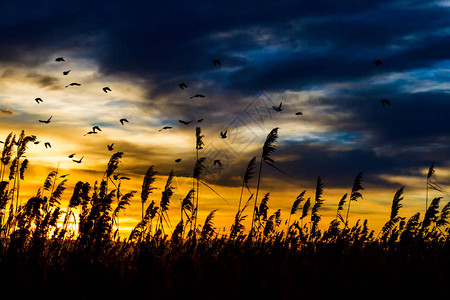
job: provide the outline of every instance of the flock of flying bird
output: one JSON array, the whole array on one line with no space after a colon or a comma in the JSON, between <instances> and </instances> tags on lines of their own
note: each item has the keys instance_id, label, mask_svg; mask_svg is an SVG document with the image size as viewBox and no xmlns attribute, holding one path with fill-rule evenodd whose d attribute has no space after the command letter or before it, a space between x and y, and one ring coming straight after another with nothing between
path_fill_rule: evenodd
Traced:
<instances>
[{"instance_id":1,"label":"flock of flying bird","mask_svg":"<svg viewBox=\"0 0 450 300\"><path fill-rule=\"evenodd\" d=\"M100 131L102 131L98 125L92 127L92 130L83 135L97 134ZM67 156L70 158L72 158L73 162L77 163L81 163L84 157L83 155L80 159L74 159L74 157L76 153L73 153ZM50 123L53 116L51 116L46 120L39 120L40 123L48 124ZM76 82L73 82L65 86L66 88L72 86L81 86L81 84ZM104 86L102 90L106 93L113 91L107 86ZM110 144L112 145L107 145L107 149L110 151L114 151L114 143ZM65 62L65 59L63 57L59 57L54 60L57 62ZM128 122L129 122L127 119L123 118L118 121L123 125ZM42 98L38 97L39 98L35 98L36 103L39 104L44 102ZM46 148L51 148L51 146L50 142L45 142L44 144ZM70 68L69 70L63 71L63 75L67 75L71 72ZM38 144L41 142L39 141L35 141L34 144Z\"/></svg>"},{"instance_id":2,"label":"flock of flying bird","mask_svg":"<svg viewBox=\"0 0 450 300\"><path fill-rule=\"evenodd\" d=\"M84 136L88 135L95 134L102 131L98 125L92 127L92 130L87 132ZM72 161L76 163L81 163L84 157L83 155L80 159L74 159L75 154L77 153L73 153L67 156L72 159ZM81 86L81 84L76 82L72 82L64 87L67 88L73 86ZM190 99L197 98L205 98L205 95L201 94L196 94L192 96L191 95ZM40 123L49 124L53 116L51 116L46 120L39 120ZM212 61L215 66L222 66L221 62L217 59ZM183 82L177 85L182 89L188 88L186 83ZM188 121L179 120L179 122L185 125L189 125L194 120ZM109 151L114 151L114 143L106 146ZM54 60L57 62L65 62L64 57L58 57ZM119 120L122 125L129 122L125 117ZM42 98L38 97L35 100L37 104L43 103L44 101ZM102 89L105 93L113 91L107 86ZM172 126L165 126L158 131L174 128ZM215 160L214 165L222 166L220 160ZM71 71L71 69L62 72L64 76L68 75ZM44 144L46 148L51 148L50 142L45 142ZM226 138L226 130L224 134L223 132L220 133L222 138ZM179 158L175 160L176 163L180 162L182 158ZM198 119L197 122L201 123L204 119ZM123 176L117 179L129 179ZM41 141L35 141L34 144L39 144Z\"/></svg>"},{"instance_id":3,"label":"flock of flying bird","mask_svg":"<svg viewBox=\"0 0 450 300\"><path fill-rule=\"evenodd\" d=\"M87 132L84 136L87 135L96 134L101 131L102 131L99 126L93 126L91 131ZM80 159L74 159L75 153L73 153L67 156L72 159L73 162L77 163L81 163L84 157L83 155ZM281 102L278 106L271 106L276 112L280 112L283 110ZM188 88L188 85L184 82L182 82L177 85L181 90ZM390 106L391 104L388 99L382 99L381 103L383 107L386 105ZM220 131L220 137L226 140L228 131L226 129L224 132ZM206 96L202 94L195 94L189 98L191 99L196 98L205 98ZM217 58L211 62L216 66L222 66L222 63ZM48 124L51 122L52 116L51 116L46 120L39 120L40 123ZM81 83L73 82L65 86L66 88L72 86L81 86ZM383 66L383 62L378 59L373 62L378 67ZM186 121L178 120L181 124L188 125L195 120ZM114 151L114 143L106 146L109 151ZM127 119L123 118L118 121L123 125L129 122ZM65 60L62 56L55 59L56 62L65 62ZM102 89L105 93L113 91L107 86ZM219 165L217 166L222 167L222 163L218 160L214 160L214 165ZM37 104L44 102L41 98L34 98ZM158 131L174 128L172 126L165 126ZM46 148L51 148L51 144L49 142L45 142L44 144ZM70 68L69 70L63 71L63 75L67 75L71 72ZM303 115L303 113L299 111L294 114L297 115ZM179 158L174 161L177 163L181 161L181 158ZM126 177L121 177L117 179L129 179ZM198 119L197 122L202 122L204 119ZM40 141L33 142L36 144L40 143Z\"/></svg>"}]
</instances>

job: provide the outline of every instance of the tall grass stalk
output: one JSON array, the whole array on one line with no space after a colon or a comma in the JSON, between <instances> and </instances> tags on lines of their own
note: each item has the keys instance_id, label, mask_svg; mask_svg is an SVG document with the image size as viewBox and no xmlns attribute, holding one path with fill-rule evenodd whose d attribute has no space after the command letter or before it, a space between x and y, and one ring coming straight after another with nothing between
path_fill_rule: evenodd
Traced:
<instances>
[{"instance_id":1,"label":"tall grass stalk","mask_svg":"<svg viewBox=\"0 0 450 300\"><path fill-rule=\"evenodd\" d=\"M260 185L262 170L262 166L263 162L274 162L271 156L276 150L275 142L277 141L278 137L278 127L277 127L273 129L272 129L270 133L268 135L263 146L262 151L259 168L258 178L257 185L255 200L252 219L251 229L250 234L250 238L253 231L254 227L255 212L257 208L257 204L258 196Z\"/></svg>"}]
</instances>

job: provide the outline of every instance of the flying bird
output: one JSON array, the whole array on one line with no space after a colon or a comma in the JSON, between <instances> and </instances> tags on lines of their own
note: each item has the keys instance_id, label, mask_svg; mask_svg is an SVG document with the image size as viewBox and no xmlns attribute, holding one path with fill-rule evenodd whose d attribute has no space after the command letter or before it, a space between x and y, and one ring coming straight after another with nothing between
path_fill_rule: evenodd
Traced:
<instances>
[{"instance_id":1,"label":"flying bird","mask_svg":"<svg viewBox=\"0 0 450 300\"><path fill-rule=\"evenodd\" d=\"M179 122L185 125L187 125L191 123L193 121L191 120L192 121L187 121L179 120Z\"/></svg>"},{"instance_id":2,"label":"flying bird","mask_svg":"<svg viewBox=\"0 0 450 300\"><path fill-rule=\"evenodd\" d=\"M221 161L217 159L218 160L214 160L214 165L216 165L216 164L220 166L218 167L222 167L222 165Z\"/></svg>"},{"instance_id":3,"label":"flying bird","mask_svg":"<svg viewBox=\"0 0 450 300\"><path fill-rule=\"evenodd\" d=\"M110 144L112 145L107 145L107 147L109 151L113 151L114 150L113 145L114 147L114 143Z\"/></svg>"},{"instance_id":4,"label":"flying bird","mask_svg":"<svg viewBox=\"0 0 450 300\"><path fill-rule=\"evenodd\" d=\"M92 128L95 133L96 130L100 131L102 130L98 127L100 126L93 126Z\"/></svg>"},{"instance_id":5,"label":"flying bird","mask_svg":"<svg viewBox=\"0 0 450 300\"><path fill-rule=\"evenodd\" d=\"M108 91L110 91L112 90L108 87L104 87L103 90L106 94Z\"/></svg>"},{"instance_id":6,"label":"flying bird","mask_svg":"<svg viewBox=\"0 0 450 300\"><path fill-rule=\"evenodd\" d=\"M179 158L174 161L177 163L181 161L183 159Z\"/></svg>"},{"instance_id":7,"label":"flying bird","mask_svg":"<svg viewBox=\"0 0 450 300\"><path fill-rule=\"evenodd\" d=\"M118 178L120 180L124 179L122 180L130 180L130 178L128 177L123 176Z\"/></svg>"},{"instance_id":8,"label":"flying bird","mask_svg":"<svg viewBox=\"0 0 450 300\"><path fill-rule=\"evenodd\" d=\"M65 61L63 57L59 57L54 60L58 62Z\"/></svg>"},{"instance_id":9,"label":"flying bird","mask_svg":"<svg viewBox=\"0 0 450 300\"><path fill-rule=\"evenodd\" d=\"M63 174L65 175L61 175L60 178L64 178L70 175L71 174Z\"/></svg>"},{"instance_id":10,"label":"flying bird","mask_svg":"<svg viewBox=\"0 0 450 300\"><path fill-rule=\"evenodd\" d=\"M198 119L197 122L202 122L204 120L202 119Z\"/></svg>"},{"instance_id":11,"label":"flying bird","mask_svg":"<svg viewBox=\"0 0 450 300\"><path fill-rule=\"evenodd\" d=\"M66 88L70 86L78 86L82 85L78 83L73 82L75 83L70 83L70 84L65 86Z\"/></svg>"},{"instance_id":12,"label":"flying bird","mask_svg":"<svg viewBox=\"0 0 450 300\"><path fill-rule=\"evenodd\" d=\"M166 129L170 129L173 127L169 126L167 126L163 127L163 128L158 131L161 131Z\"/></svg>"},{"instance_id":13,"label":"flying bird","mask_svg":"<svg viewBox=\"0 0 450 300\"><path fill-rule=\"evenodd\" d=\"M203 98L206 96L202 94L197 94L192 96L191 95L190 99L197 98Z\"/></svg>"},{"instance_id":14,"label":"flying bird","mask_svg":"<svg viewBox=\"0 0 450 300\"><path fill-rule=\"evenodd\" d=\"M379 60L375 60L374 63L377 67L382 66L383 65L382 61L378 59Z\"/></svg>"},{"instance_id":15,"label":"flying bird","mask_svg":"<svg viewBox=\"0 0 450 300\"><path fill-rule=\"evenodd\" d=\"M69 158L73 158L74 157L76 153L73 153L68 156Z\"/></svg>"},{"instance_id":16,"label":"flying bird","mask_svg":"<svg viewBox=\"0 0 450 300\"><path fill-rule=\"evenodd\" d=\"M387 99L382 99L381 102L383 107L386 105L390 106L391 104L389 100Z\"/></svg>"},{"instance_id":17,"label":"flying bird","mask_svg":"<svg viewBox=\"0 0 450 300\"><path fill-rule=\"evenodd\" d=\"M68 75L71 70L66 70L68 71L63 71L63 75Z\"/></svg>"},{"instance_id":18,"label":"flying bird","mask_svg":"<svg viewBox=\"0 0 450 300\"><path fill-rule=\"evenodd\" d=\"M81 163L83 158L84 158L84 156L82 157L78 160L72 159L74 161L72 162Z\"/></svg>"},{"instance_id":19,"label":"flying bird","mask_svg":"<svg viewBox=\"0 0 450 300\"><path fill-rule=\"evenodd\" d=\"M39 120L39 122L47 124L51 122L50 121L52 117L52 115L49 119L45 120Z\"/></svg>"},{"instance_id":20,"label":"flying bird","mask_svg":"<svg viewBox=\"0 0 450 300\"><path fill-rule=\"evenodd\" d=\"M302 112L296 112L295 115L303 115Z\"/></svg>"},{"instance_id":21,"label":"flying bird","mask_svg":"<svg viewBox=\"0 0 450 300\"><path fill-rule=\"evenodd\" d=\"M39 144L41 142L39 141L35 141L34 144Z\"/></svg>"},{"instance_id":22,"label":"flying bird","mask_svg":"<svg viewBox=\"0 0 450 300\"><path fill-rule=\"evenodd\" d=\"M97 134L97 132L95 131L90 131L85 134L82 136L93 134Z\"/></svg>"},{"instance_id":23,"label":"flying bird","mask_svg":"<svg viewBox=\"0 0 450 300\"><path fill-rule=\"evenodd\" d=\"M40 98L35 98L35 100L39 105L39 102L43 102L44 101Z\"/></svg>"},{"instance_id":24,"label":"flying bird","mask_svg":"<svg viewBox=\"0 0 450 300\"><path fill-rule=\"evenodd\" d=\"M222 65L221 63L218 59L214 59L216 60L213 60L213 63L215 66Z\"/></svg>"},{"instance_id":25,"label":"flying bird","mask_svg":"<svg viewBox=\"0 0 450 300\"><path fill-rule=\"evenodd\" d=\"M128 122L128 120L124 118L122 118L121 120L120 118L120 122L123 126L124 124L124 122Z\"/></svg>"},{"instance_id":26,"label":"flying bird","mask_svg":"<svg viewBox=\"0 0 450 300\"><path fill-rule=\"evenodd\" d=\"M220 132L221 139L222 138L224 139L227 138L227 130L224 132Z\"/></svg>"},{"instance_id":27,"label":"flying bird","mask_svg":"<svg viewBox=\"0 0 450 300\"><path fill-rule=\"evenodd\" d=\"M281 102L278 107L274 106L272 106L275 111L280 112L284 109L281 108L282 104Z\"/></svg>"},{"instance_id":28,"label":"flying bird","mask_svg":"<svg viewBox=\"0 0 450 300\"><path fill-rule=\"evenodd\" d=\"M45 142L45 144L44 144L46 148L51 148L51 144L49 142Z\"/></svg>"},{"instance_id":29,"label":"flying bird","mask_svg":"<svg viewBox=\"0 0 450 300\"><path fill-rule=\"evenodd\" d=\"M188 88L187 84L183 82L181 83L178 84L178 85L181 89Z\"/></svg>"}]
</instances>

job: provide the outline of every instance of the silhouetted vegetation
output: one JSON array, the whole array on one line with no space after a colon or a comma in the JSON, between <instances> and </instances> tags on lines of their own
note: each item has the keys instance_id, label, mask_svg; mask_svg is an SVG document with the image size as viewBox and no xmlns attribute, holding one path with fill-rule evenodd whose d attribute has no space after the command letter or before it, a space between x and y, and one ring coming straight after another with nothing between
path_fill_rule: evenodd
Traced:
<instances>
[{"instance_id":1,"label":"silhouetted vegetation","mask_svg":"<svg viewBox=\"0 0 450 300\"><path fill-rule=\"evenodd\" d=\"M323 198L324 183L319 175L313 197L306 199L306 190L301 191L293 203L286 219L282 219L280 208L271 213L269 191L257 204L257 197L242 202L242 191L235 219L228 232L219 233L214 224L215 210L211 211L203 222L197 222L197 212L201 199L197 192L203 169L203 159L197 156L203 145L201 132L198 127L196 147L197 157L193 174L196 183L181 202L180 219L172 231L168 231L170 202L173 192L172 181L174 174L173 169L168 176L159 204L150 198L155 189L153 185L157 173L151 165L143 178L140 200L142 207L142 218L126 238L119 238L119 213L127 208L137 191L122 194L120 178L114 176L123 152L113 153L101 181L93 183L77 181L66 208L61 207L61 200L66 190L66 179L60 178L58 169L51 172L34 196L19 206L20 182L24 180L29 160L23 159L28 143L35 140L35 136L26 136L23 131L18 138L11 133L5 140L1 159L0 206L0 281L4 292L11 291L22 296L43 294L47 298L94 298L142 296L146 298L211 297L289 298L306 296L311 293L320 298L324 296L362 297L373 291L395 296L426 292L427 296L446 293L449 276L450 259L449 228L450 202L440 209L442 197L437 197L432 200L423 217L418 212L408 219L401 214L404 187L400 187L393 196L391 212L379 233L369 229L368 220L357 220L354 226L349 225L350 203L363 198L362 172L356 175L350 195L345 219L341 214L347 199L347 193L337 202L336 218L323 231L319 227L323 202L335 200ZM271 156L276 150L277 128L269 134L263 149L258 176L258 192L260 184L262 162L275 166ZM251 190L249 183L255 172L256 158L251 158L243 177L242 189ZM428 187L442 188L430 180L434 173L433 164L425 179ZM252 226L247 231L244 225L249 205L254 207L248 213L252 218Z\"/></svg>"}]
</instances>

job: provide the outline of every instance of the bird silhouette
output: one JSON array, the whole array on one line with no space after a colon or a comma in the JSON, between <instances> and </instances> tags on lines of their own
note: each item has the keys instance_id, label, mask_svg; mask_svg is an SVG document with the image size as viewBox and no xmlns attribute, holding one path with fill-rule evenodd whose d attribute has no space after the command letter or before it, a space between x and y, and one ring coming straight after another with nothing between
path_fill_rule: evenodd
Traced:
<instances>
[{"instance_id":1,"label":"bird silhouette","mask_svg":"<svg viewBox=\"0 0 450 300\"><path fill-rule=\"evenodd\" d=\"M378 67L383 65L382 61L378 59L374 61L374 64Z\"/></svg>"},{"instance_id":2,"label":"bird silhouette","mask_svg":"<svg viewBox=\"0 0 450 300\"><path fill-rule=\"evenodd\" d=\"M158 131L161 131L166 129L170 129L173 127L169 126L167 126L163 127L163 128Z\"/></svg>"},{"instance_id":3,"label":"bird silhouette","mask_svg":"<svg viewBox=\"0 0 450 300\"><path fill-rule=\"evenodd\" d=\"M222 165L221 161L217 159L218 160L214 160L214 165L216 165L216 164L220 167L222 167Z\"/></svg>"},{"instance_id":4,"label":"bird silhouette","mask_svg":"<svg viewBox=\"0 0 450 300\"><path fill-rule=\"evenodd\" d=\"M183 82L181 83L178 84L178 85L181 89L188 88L187 84Z\"/></svg>"},{"instance_id":5,"label":"bird silhouette","mask_svg":"<svg viewBox=\"0 0 450 300\"><path fill-rule=\"evenodd\" d=\"M38 144L42 141L35 141L34 144Z\"/></svg>"},{"instance_id":6,"label":"bird silhouette","mask_svg":"<svg viewBox=\"0 0 450 300\"><path fill-rule=\"evenodd\" d=\"M44 144L46 148L51 148L51 144L49 142L45 142L45 144Z\"/></svg>"},{"instance_id":7,"label":"bird silhouette","mask_svg":"<svg viewBox=\"0 0 450 300\"><path fill-rule=\"evenodd\" d=\"M227 130L224 132L220 132L221 139L222 138L224 139L227 138Z\"/></svg>"},{"instance_id":8,"label":"bird silhouette","mask_svg":"<svg viewBox=\"0 0 450 300\"><path fill-rule=\"evenodd\" d=\"M382 99L381 102L383 107L386 105L390 106L391 104L389 100L387 99Z\"/></svg>"},{"instance_id":9,"label":"bird silhouette","mask_svg":"<svg viewBox=\"0 0 450 300\"><path fill-rule=\"evenodd\" d=\"M92 128L95 133L96 130L101 131L100 127L98 126L93 126Z\"/></svg>"},{"instance_id":10,"label":"bird silhouette","mask_svg":"<svg viewBox=\"0 0 450 300\"><path fill-rule=\"evenodd\" d=\"M197 122L201 122L205 119L198 119Z\"/></svg>"},{"instance_id":11,"label":"bird silhouette","mask_svg":"<svg viewBox=\"0 0 450 300\"><path fill-rule=\"evenodd\" d=\"M44 101L40 98L35 98L35 101L39 104L41 102L42 102Z\"/></svg>"},{"instance_id":12,"label":"bird silhouette","mask_svg":"<svg viewBox=\"0 0 450 300\"><path fill-rule=\"evenodd\" d=\"M123 176L118 178L120 180L130 180L130 178L128 177Z\"/></svg>"},{"instance_id":13,"label":"bird silhouette","mask_svg":"<svg viewBox=\"0 0 450 300\"><path fill-rule=\"evenodd\" d=\"M302 112L296 112L295 115L303 115Z\"/></svg>"},{"instance_id":14,"label":"bird silhouette","mask_svg":"<svg viewBox=\"0 0 450 300\"><path fill-rule=\"evenodd\" d=\"M213 60L213 63L215 66L222 65L221 63L218 59L214 59L216 60Z\"/></svg>"},{"instance_id":15,"label":"bird silhouette","mask_svg":"<svg viewBox=\"0 0 450 300\"><path fill-rule=\"evenodd\" d=\"M73 158L74 157L76 153L73 153L68 156L69 158Z\"/></svg>"},{"instance_id":16,"label":"bird silhouette","mask_svg":"<svg viewBox=\"0 0 450 300\"><path fill-rule=\"evenodd\" d=\"M47 124L51 122L50 121L52 117L52 115L49 119L45 120L39 120L39 122Z\"/></svg>"},{"instance_id":17,"label":"bird silhouette","mask_svg":"<svg viewBox=\"0 0 450 300\"><path fill-rule=\"evenodd\" d=\"M187 125L191 123L193 121L191 120L192 121L187 121L179 120L179 122L185 125Z\"/></svg>"},{"instance_id":18,"label":"bird silhouette","mask_svg":"<svg viewBox=\"0 0 450 300\"><path fill-rule=\"evenodd\" d=\"M71 70L66 70L68 71L63 71L63 75L68 75Z\"/></svg>"},{"instance_id":19,"label":"bird silhouette","mask_svg":"<svg viewBox=\"0 0 450 300\"><path fill-rule=\"evenodd\" d=\"M121 120L120 118L120 122L123 126L124 124L124 122L128 122L128 120L124 118L122 118Z\"/></svg>"},{"instance_id":20,"label":"bird silhouette","mask_svg":"<svg viewBox=\"0 0 450 300\"><path fill-rule=\"evenodd\" d=\"M274 106L272 106L275 111L280 112L284 109L280 108L282 107L282 103L280 103L278 107Z\"/></svg>"},{"instance_id":21,"label":"bird silhouette","mask_svg":"<svg viewBox=\"0 0 450 300\"><path fill-rule=\"evenodd\" d=\"M94 131L91 131L87 132L87 133L82 136L84 136L92 134L96 134L99 132Z\"/></svg>"},{"instance_id":22,"label":"bird silhouette","mask_svg":"<svg viewBox=\"0 0 450 300\"><path fill-rule=\"evenodd\" d=\"M73 82L75 83L70 83L70 84L65 86L66 88L70 86L78 86L82 85L78 83Z\"/></svg>"},{"instance_id":23,"label":"bird silhouette","mask_svg":"<svg viewBox=\"0 0 450 300\"><path fill-rule=\"evenodd\" d=\"M108 87L104 87L103 90L106 94L108 91L110 91L112 90Z\"/></svg>"},{"instance_id":24,"label":"bird silhouette","mask_svg":"<svg viewBox=\"0 0 450 300\"><path fill-rule=\"evenodd\" d=\"M77 163L81 163L83 158L84 158L84 156L82 157L78 160L72 159L72 161Z\"/></svg>"},{"instance_id":25,"label":"bird silhouette","mask_svg":"<svg viewBox=\"0 0 450 300\"><path fill-rule=\"evenodd\" d=\"M181 161L183 159L179 158L174 161L177 163Z\"/></svg>"},{"instance_id":26,"label":"bird silhouette","mask_svg":"<svg viewBox=\"0 0 450 300\"><path fill-rule=\"evenodd\" d=\"M61 175L60 178L64 178L70 175L71 174L63 174L65 175Z\"/></svg>"},{"instance_id":27,"label":"bird silhouette","mask_svg":"<svg viewBox=\"0 0 450 300\"><path fill-rule=\"evenodd\" d=\"M205 98L205 95L201 94L197 94L192 96L191 95L190 99L197 98Z\"/></svg>"},{"instance_id":28,"label":"bird silhouette","mask_svg":"<svg viewBox=\"0 0 450 300\"><path fill-rule=\"evenodd\" d=\"M114 150L113 145L114 147L114 143L110 144L112 145L107 145L107 147L109 151L113 151Z\"/></svg>"},{"instance_id":29,"label":"bird silhouette","mask_svg":"<svg viewBox=\"0 0 450 300\"><path fill-rule=\"evenodd\" d=\"M59 57L55 59L55 61L60 62L65 61L63 57Z\"/></svg>"}]
</instances>

